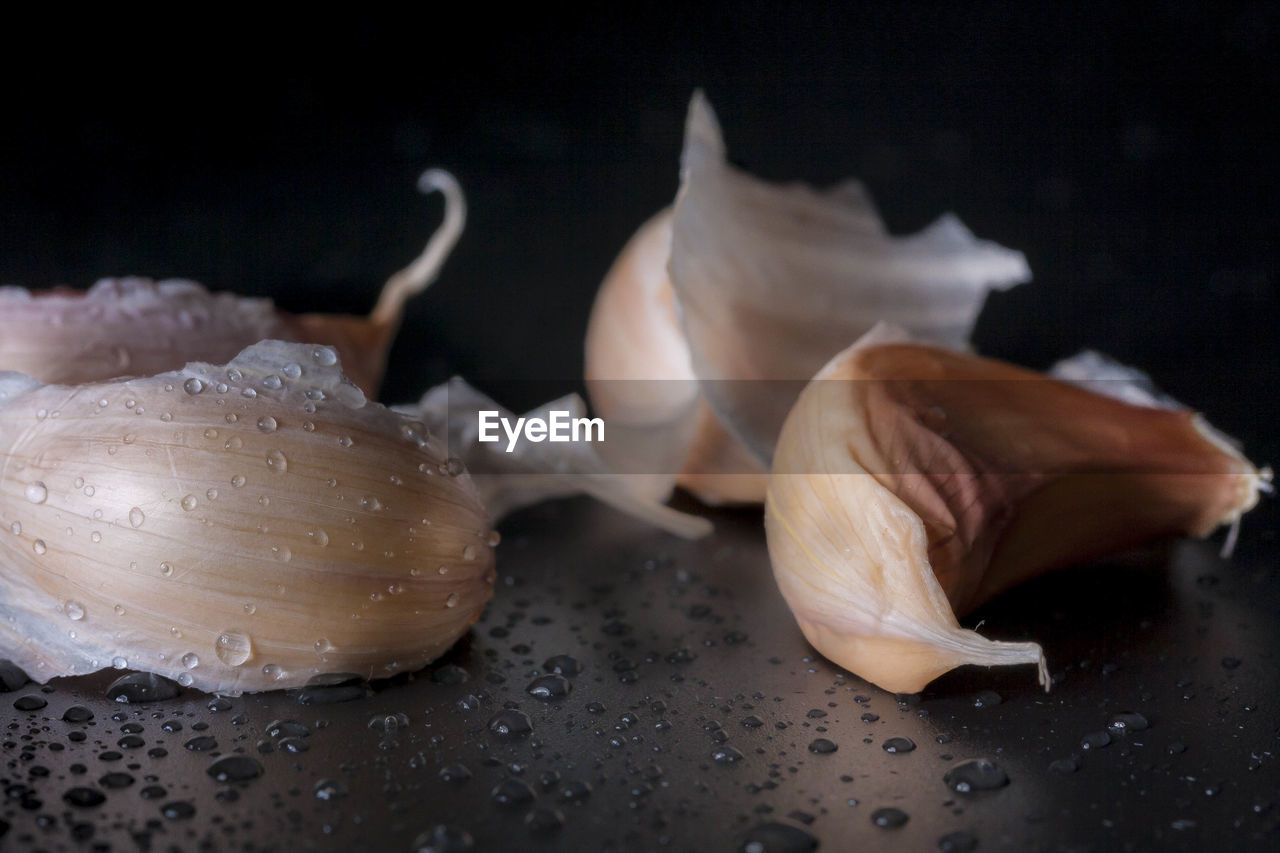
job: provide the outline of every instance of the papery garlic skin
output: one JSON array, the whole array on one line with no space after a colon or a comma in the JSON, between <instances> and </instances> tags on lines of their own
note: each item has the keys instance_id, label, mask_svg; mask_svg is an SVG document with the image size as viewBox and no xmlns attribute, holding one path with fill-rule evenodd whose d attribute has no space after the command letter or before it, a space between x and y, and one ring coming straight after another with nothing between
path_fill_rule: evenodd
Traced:
<instances>
[{"instance_id":1,"label":"papery garlic skin","mask_svg":"<svg viewBox=\"0 0 1280 853\"><path fill-rule=\"evenodd\" d=\"M673 213L669 271L694 371L716 416L757 458L768 463L784 420L803 384L836 354L881 321L897 324L921 339L955 347L965 347L988 291L1007 289L1032 277L1023 254L975 237L953 214L946 214L918 234L902 237L888 234L864 186L851 180L821 192L800 184L774 185L729 166L720 128L709 103L699 91L690 104L681 163L681 185Z\"/></svg>"},{"instance_id":2,"label":"papery garlic skin","mask_svg":"<svg viewBox=\"0 0 1280 853\"><path fill-rule=\"evenodd\" d=\"M465 226L465 200L455 178L437 168L424 173L418 181L421 192L441 191L445 199L445 219L417 260L389 279L370 317L316 314L297 315L276 309L270 300L211 292L195 282L175 279L157 282L137 277L100 280L85 293L64 289L35 293L19 287L0 287L0 370L24 373L51 384L78 384L125 376L148 376L180 368L190 362L225 363L252 344L271 338L332 346L339 352L347 376L369 394L375 396L384 371L387 353L399 326L405 302L433 281Z\"/></svg>"},{"instance_id":3,"label":"papery garlic skin","mask_svg":"<svg viewBox=\"0 0 1280 853\"><path fill-rule=\"evenodd\" d=\"M587 494L630 515L683 538L699 538L712 532L708 520L672 509L635 487L635 478L614 471L595 450L596 445L586 442L542 443L522 442L510 453L499 443L481 443L478 438L478 414L482 411L497 412L497 418L515 421L513 414L456 376L449 382L429 390L416 406L395 407L397 411L420 418L433 432L446 438L449 454L465 462L481 500L496 524L508 513L545 500ZM526 413L525 419L550 420L552 412L564 412L571 420L586 416L585 403L572 393ZM608 447L610 438L598 446Z\"/></svg>"},{"instance_id":4,"label":"papery garlic skin","mask_svg":"<svg viewBox=\"0 0 1280 853\"><path fill-rule=\"evenodd\" d=\"M38 681L116 666L155 672L204 690L231 693L301 686L318 673L345 672L373 678L419 668L445 651L478 617L492 594L494 576L489 519L461 462L450 459L422 423L375 404L343 376L336 352L328 347L267 341L248 348L225 367L199 363L153 377L75 386L46 386L18 374L0 372L0 563L6 581L0 593L0 650Z\"/></svg>"},{"instance_id":5,"label":"papery garlic skin","mask_svg":"<svg viewBox=\"0 0 1280 853\"><path fill-rule=\"evenodd\" d=\"M918 692L936 677L960 665L1037 664L1040 682L1048 687L1046 663L1038 644L994 642L960 626L956 617L1028 577L1170 535L1204 535L1253 507L1262 479L1258 471L1192 413L1131 405L1000 363L935 347L885 343L881 332L837 355L807 386L787 420L778 444L766 504L766 529L775 578L805 636L821 653L855 674L893 692Z\"/></svg>"}]
</instances>

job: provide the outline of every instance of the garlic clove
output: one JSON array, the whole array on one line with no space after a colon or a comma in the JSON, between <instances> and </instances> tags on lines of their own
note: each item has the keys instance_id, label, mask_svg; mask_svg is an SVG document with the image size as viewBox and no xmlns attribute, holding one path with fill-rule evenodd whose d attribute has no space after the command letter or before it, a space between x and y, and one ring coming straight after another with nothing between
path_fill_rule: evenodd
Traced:
<instances>
[{"instance_id":1,"label":"garlic clove","mask_svg":"<svg viewBox=\"0 0 1280 853\"><path fill-rule=\"evenodd\" d=\"M520 442L508 453L504 441L493 443L478 442L478 414L484 410L496 412L498 417L514 422L514 415L458 377L429 391L415 407L396 407L398 411L418 417L436 433L447 437L449 454L465 462L484 506L490 511L495 523L512 511L545 500L585 493L622 511L683 538L697 538L711 533L709 521L670 508L634 487L634 478L617 472L595 452L594 446L607 447L614 439L616 424L609 423L605 442L594 444L583 442L549 443ZM527 413L525 417L549 420L551 411L565 412L569 418L585 417L587 408L577 395L568 395Z\"/></svg>"},{"instance_id":2,"label":"garlic clove","mask_svg":"<svg viewBox=\"0 0 1280 853\"><path fill-rule=\"evenodd\" d=\"M856 344L834 358L805 389L786 421L777 448L766 504L766 530L776 581L805 635L823 655L891 692L915 692L957 665L1035 663L1047 689L1047 672L1041 648L1033 642L996 643L960 626L956 617L1026 578L1163 537L1207 534L1221 524L1231 523L1255 504L1265 476L1189 410L1136 406L1002 363L933 346L873 342Z\"/></svg>"},{"instance_id":3,"label":"garlic clove","mask_svg":"<svg viewBox=\"0 0 1280 853\"><path fill-rule=\"evenodd\" d=\"M337 353L330 347L266 341L246 349L224 367L197 362L169 374L73 386L44 385L19 374L0 372L0 559L6 582L0 593L0 646L37 681L114 666L157 672L204 690L231 693L300 686L318 673L347 672L375 678L418 668L444 652L476 620L492 594L494 577L489 519L464 468L420 422L372 402L343 375Z\"/></svg>"},{"instance_id":4,"label":"garlic clove","mask_svg":"<svg viewBox=\"0 0 1280 853\"><path fill-rule=\"evenodd\" d=\"M673 213L669 270L694 371L715 414L761 461L770 459L781 424L804 383L834 355L881 320L896 323L921 338L959 347L966 344L987 293L1029 280L1030 272L1022 254L976 238L954 215L947 214L915 236L889 236L865 189L853 180L821 192L799 184L780 186L763 182L728 165L717 119L703 94L696 93L690 106L682 158L681 185Z\"/></svg>"},{"instance_id":5,"label":"garlic clove","mask_svg":"<svg viewBox=\"0 0 1280 853\"><path fill-rule=\"evenodd\" d=\"M418 181L422 192L440 191L445 197L445 219L415 263L388 279L375 310L366 318L335 315L294 315L275 309L269 300L211 292L190 280L153 281L141 278L103 279L84 293L63 289L34 293L18 287L0 287L0 369L28 374L48 383L77 384L128 375L145 376L177 369L191 361L227 362L243 349L264 339L294 340L333 346L340 353L348 376L368 393L375 395L384 370L386 356L399 325L406 300L431 284L465 224L465 200L455 178L441 170L428 170Z\"/></svg>"}]
</instances>

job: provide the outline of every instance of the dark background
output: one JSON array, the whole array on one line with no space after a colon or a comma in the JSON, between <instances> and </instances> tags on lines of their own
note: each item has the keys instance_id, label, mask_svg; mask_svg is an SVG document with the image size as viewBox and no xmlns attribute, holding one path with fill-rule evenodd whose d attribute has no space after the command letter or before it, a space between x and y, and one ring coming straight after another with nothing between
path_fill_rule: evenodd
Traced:
<instances>
[{"instance_id":1,"label":"dark background","mask_svg":"<svg viewBox=\"0 0 1280 853\"><path fill-rule=\"evenodd\" d=\"M110 18L7 27L0 56L0 283L86 287L103 275L189 276L215 289L270 296L290 311L368 311L384 278L414 257L438 222L440 201L417 196L413 182L427 165L454 170L470 197L470 226L434 288L411 303L382 395L397 403L458 372L517 409L580 386L582 337L595 288L630 233L674 196L684 111L693 89L704 88L721 117L731 158L765 178L827 184L854 174L868 183L892 231L908 234L950 209L980 236L1026 252L1036 281L991 298L976 333L979 349L1035 367L1091 346L1149 370L1170 393L1204 412L1261 464L1278 460L1280 149L1268 115L1280 100L1280 12L1276 4L1166 4L1037 9L1035 4L893 4L899 8L762 4L564 14L471 6L369 20L296 20L282 27L225 12L192 25ZM306 709L289 693L240 697L220 712L194 690L164 704L118 708L101 693L114 672L6 693L5 785L0 844L69 846L68 836L111 844L270 849L401 848L442 820L468 827L482 850L526 844L525 810L494 807L488 791L508 775L590 780L596 792L581 805L540 787L540 806L562 808L568 821L543 849L733 849L761 821L808 828L825 846L938 848L945 833L970 831L984 850L1273 849L1279 824L1276 508L1271 500L1246 519L1235 561L1218 561L1214 543L1184 543L1156 564L1109 563L1032 582L974 613L990 636L1041 640L1056 681L1045 696L1025 671L959 670L901 703L815 657L792 626L769 575L757 512L715 513L716 536L683 544L583 500L540 506L503 524L499 589L484 619L435 670L375 688L363 701ZM98 779L98 747L112 748L126 719L172 754L126 765L168 787L163 801L116 790L98 810L71 810L62 789ZM211 757L180 746L204 722L223 748L260 756L266 773L233 800L202 771ZM1001 761L1015 781L993 797L956 800L939 781L950 761L982 754ZM542 704L523 691L546 654L574 653L586 667L564 703ZM307 755L258 754L269 719L295 716L315 729ZM505 703L519 703L535 720L531 742L504 744L485 725ZM1152 727L1096 753L1082 745L1117 713L1138 710ZM413 721L397 749L382 751L365 721L402 710ZM898 834L873 826L871 810L892 804L912 816ZM325 777L344 779L352 794L335 803L312 796ZM746 758L730 768L715 760L721 726ZM903 758L880 749L888 735L911 735L921 748ZM464 762L476 777L460 787L436 776L450 762ZM45 710L8 712L8 700L32 692L49 700ZM69 704L90 706L97 719L79 727L59 718ZM806 745L820 731L841 746L834 756L811 756ZM195 819L161 817L169 798L196 804ZM169 736L156 721L175 713L187 728ZM753 712L767 725L747 730L738 721ZM75 727L92 737L63 744Z\"/></svg>"},{"instance_id":2,"label":"dark background","mask_svg":"<svg viewBox=\"0 0 1280 853\"><path fill-rule=\"evenodd\" d=\"M848 4L736 4L569 15L472 7L375 20L299 20L285 27L230 16L187 27L113 20L11 33L0 149L0 281L34 287L89 284L104 275L182 276L221 290L270 296L290 311L366 311L385 277L415 255L437 222L439 202L415 194L414 177L427 165L453 169L469 195L469 230L433 291L411 303L383 396L406 400L453 372L526 405L518 380L578 381L582 338L594 289L630 233L674 196L684 111L693 88L703 87L721 116L731 158L765 178L827 184L854 174L868 183L892 231L908 233L952 209L979 235L1027 253L1035 283L992 298L977 335L981 349L1037 367L1089 345L1147 368L1176 395L1214 415L1231 396L1256 398L1260 424L1276 422L1274 395L1261 393L1280 361L1276 340L1280 150L1267 115L1280 98L1277 4L1169 3L1041 9L1035 4L906 4L894 11Z\"/></svg>"}]
</instances>

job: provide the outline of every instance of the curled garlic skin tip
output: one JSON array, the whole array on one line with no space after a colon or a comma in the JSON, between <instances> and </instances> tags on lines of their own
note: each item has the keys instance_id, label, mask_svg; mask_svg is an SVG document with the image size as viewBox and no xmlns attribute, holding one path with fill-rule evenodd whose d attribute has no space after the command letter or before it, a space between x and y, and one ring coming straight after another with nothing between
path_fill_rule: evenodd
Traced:
<instances>
[{"instance_id":1,"label":"curled garlic skin tip","mask_svg":"<svg viewBox=\"0 0 1280 853\"><path fill-rule=\"evenodd\" d=\"M72 386L45 385L18 374L0 372L0 562L7 583L0 592L0 644L13 661L40 680L95 671L123 658L130 668L155 672L203 690L232 693L302 686L319 673L350 672L372 678L419 668L445 651L476 619L493 593L492 525L469 476L420 421L375 404L345 376L336 350L323 346L264 340L222 366L199 362L162 375Z\"/></svg>"},{"instance_id":2,"label":"curled garlic skin tip","mask_svg":"<svg viewBox=\"0 0 1280 853\"><path fill-rule=\"evenodd\" d=\"M1264 478L1231 443L1188 410L1118 399L993 361L932 346L904 343L902 334L881 327L831 360L801 394L780 435L765 506L767 542L776 580L803 633L818 651L855 674L893 692L912 693L956 666L1035 663L1041 685L1050 686L1043 652L1035 642L994 642L958 625L960 615L1024 579L1167 536L1207 534L1222 524L1234 524L1255 502Z\"/></svg>"},{"instance_id":3,"label":"curled garlic skin tip","mask_svg":"<svg viewBox=\"0 0 1280 853\"><path fill-rule=\"evenodd\" d=\"M455 177L441 169L430 169L417 180L423 193L439 191L445 199L444 219L418 259L386 281L376 307L368 317L312 314L295 315L276 309L270 300L211 292L195 282L180 280L153 281L137 277L102 279L84 293L63 289L35 293L19 287L0 287L0 369L24 373L51 384L77 384L127 376L147 376L177 369L194 360L221 364L258 341L273 339L312 342L336 347L349 377L371 395L376 393L384 371L386 355L408 299L421 292L434 281L465 227L465 197Z\"/></svg>"}]
</instances>

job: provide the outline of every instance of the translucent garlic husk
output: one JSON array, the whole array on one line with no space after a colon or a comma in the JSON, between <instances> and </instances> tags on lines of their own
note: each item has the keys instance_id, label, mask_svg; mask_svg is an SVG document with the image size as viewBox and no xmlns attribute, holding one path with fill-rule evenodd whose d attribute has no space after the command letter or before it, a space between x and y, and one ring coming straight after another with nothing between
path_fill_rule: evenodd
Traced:
<instances>
[{"instance_id":1,"label":"translucent garlic husk","mask_svg":"<svg viewBox=\"0 0 1280 853\"><path fill-rule=\"evenodd\" d=\"M190 362L224 363L243 349L264 339L278 339L330 345L339 351L347 376L370 395L376 394L406 301L432 282L465 225L465 200L455 178L441 170L428 170L418 181L422 192L441 191L446 201L444 221L418 259L387 282L377 305L368 317L315 314L296 315L276 309L270 300L212 292L188 280L153 281L136 277L101 280L84 293L63 289L35 293L19 287L0 287L0 370L24 373L47 383L78 384L125 376L146 376L177 369Z\"/></svg>"},{"instance_id":2,"label":"translucent garlic husk","mask_svg":"<svg viewBox=\"0 0 1280 853\"><path fill-rule=\"evenodd\" d=\"M893 692L914 693L957 665L1036 664L1041 683L1048 687L1045 657L1035 642L999 642L962 627L956 617L1029 577L1172 535L1205 535L1252 508L1266 477L1190 410L1135 405L1001 363L936 347L886 342L895 336L878 332L838 355L807 386L787 419L777 448L766 503L766 531L776 580L806 638L824 655L855 674Z\"/></svg>"},{"instance_id":3,"label":"translucent garlic husk","mask_svg":"<svg viewBox=\"0 0 1280 853\"><path fill-rule=\"evenodd\" d=\"M641 441L613 446L615 468L654 471L652 495L676 481L710 503L762 501L767 467L781 424L804 383L832 356L882 320L898 323L919 337L958 346L966 344L987 293L1031 278L1023 254L977 238L950 213L916 235L889 236L864 186L852 179L827 190L767 183L729 165L719 125L706 97L697 92L691 103L685 133L680 189L673 209L658 214L637 232L608 273L593 308L586 341L586 372L592 405L619 429L633 426L639 438L662 437L663 449L655 452Z\"/></svg>"},{"instance_id":4,"label":"translucent garlic husk","mask_svg":"<svg viewBox=\"0 0 1280 853\"><path fill-rule=\"evenodd\" d=\"M419 668L448 649L478 617L493 591L492 526L463 465L418 421L371 402L342 373L337 353L330 347L267 341L249 347L224 367L198 363L158 376L72 386L47 385L15 373L0 373L0 559L6 581L0 594L0 648L37 681L115 666L155 672L204 690L231 693L301 686L318 673L344 672L374 678Z\"/></svg>"}]
</instances>

